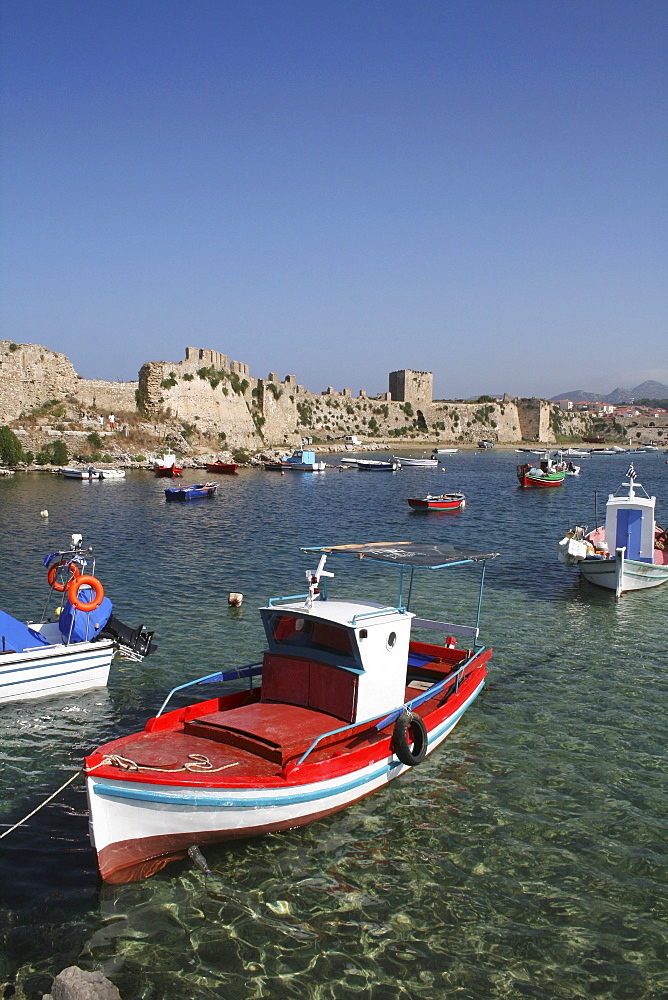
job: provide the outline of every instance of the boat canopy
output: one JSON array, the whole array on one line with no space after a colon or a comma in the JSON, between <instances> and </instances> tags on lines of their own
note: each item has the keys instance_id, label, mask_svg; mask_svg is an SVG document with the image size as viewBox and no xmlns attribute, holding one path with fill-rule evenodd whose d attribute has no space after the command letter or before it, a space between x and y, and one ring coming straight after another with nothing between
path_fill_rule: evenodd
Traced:
<instances>
[{"instance_id":1,"label":"boat canopy","mask_svg":"<svg viewBox=\"0 0 668 1000\"><path fill-rule=\"evenodd\" d=\"M435 569L450 565L474 562L480 562L498 557L499 552L483 551L456 547L449 543L428 544L402 541L398 542L386 542L302 547L302 551L307 552L336 553L347 554L376 561L392 563L396 565Z\"/></svg>"},{"instance_id":2,"label":"boat canopy","mask_svg":"<svg viewBox=\"0 0 668 1000\"><path fill-rule=\"evenodd\" d=\"M0 652L23 652L44 645L49 645L48 640L37 631L3 611L0 609Z\"/></svg>"}]
</instances>

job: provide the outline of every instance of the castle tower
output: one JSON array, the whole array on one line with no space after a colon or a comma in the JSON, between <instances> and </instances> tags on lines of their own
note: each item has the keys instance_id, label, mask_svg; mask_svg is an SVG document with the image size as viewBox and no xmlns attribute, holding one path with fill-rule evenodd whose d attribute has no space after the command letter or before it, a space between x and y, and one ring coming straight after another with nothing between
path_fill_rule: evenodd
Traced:
<instances>
[{"instance_id":1,"label":"castle tower","mask_svg":"<svg viewBox=\"0 0 668 1000\"><path fill-rule=\"evenodd\" d=\"M419 405L432 402L433 394L433 373L405 369L389 373L389 391L392 401L409 402Z\"/></svg>"}]
</instances>

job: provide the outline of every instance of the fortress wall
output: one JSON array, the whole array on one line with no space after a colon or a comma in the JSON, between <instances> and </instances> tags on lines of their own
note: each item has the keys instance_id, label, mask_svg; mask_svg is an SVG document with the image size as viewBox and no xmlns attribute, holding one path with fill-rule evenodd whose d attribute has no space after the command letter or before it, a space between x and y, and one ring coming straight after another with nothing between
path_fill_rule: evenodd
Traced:
<instances>
[{"instance_id":1,"label":"fortress wall","mask_svg":"<svg viewBox=\"0 0 668 1000\"><path fill-rule=\"evenodd\" d=\"M73 394L84 406L99 410L113 412L134 411L136 407L136 391L138 387L138 382L112 383L101 380L87 380L79 378L76 390Z\"/></svg>"},{"instance_id":2,"label":"fortress wall","mask_svg":"<svg viewBox=\"0 0 668 1000\"><path fill-rule=\"evenodd\" d=\"M11 421L52 399L62 400L69 397L88 407L96 407L112 411L134 410L136 382L122 383L83 379L78 375L67 357L39 345L29 344L14 345L10 340L0 341L0 421Z\"/></svg>"},{"instance_id":3,"label":"fortress wall","mask_svg":"<svg viewBox=\"0 0 668 1000\"><path fill-rule=\"evenodd\" d=\"M396 400L387 392L370 399L363 390L354 399L351 390L331 387L319 394L307 391L291 373L280 380L276 372L263 379L251 378L248 366L214 350L187 347L182 362L147 362L140 370L138 383L118 383L80 379L67 358L36 345L11 345L11 341L0 341L0 422L16 420L19 415L52 399L78 400L83 406L109 412L134 411L138 398L141 410L154 421L171 418L197 428L216 445L220 434L225 447L259 450L265 447L287 448L298 446L303 436L340 443L345 435L355 435L368 442L386 442L388 447L408 441L419 448L424 441L470 444L487 437L503 445L528 441L555 442L554 429L563 435L587 433L587 416L560 413L557 422L550 402L536 399L504 400L491 403L463 403L431 400L431 374L406 370L390 375L430 377L420 381L413 399ZM393 389L407 396L405 381L398 380ZM205 377L196 373L207 368Z\"/></svg>"}]
</instances>

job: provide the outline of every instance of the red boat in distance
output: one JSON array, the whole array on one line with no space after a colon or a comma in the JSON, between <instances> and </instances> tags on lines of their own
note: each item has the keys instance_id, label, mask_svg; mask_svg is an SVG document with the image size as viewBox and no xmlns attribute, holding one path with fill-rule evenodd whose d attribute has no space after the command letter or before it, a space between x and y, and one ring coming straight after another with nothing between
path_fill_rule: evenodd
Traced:
<instances>
[{"instance_id":1,"label":"red boat in distance","mask_svg":"<svg viewBox=\"0 0 668 1000\"><path fill-rule=\"evenodd\" d=\"M173 478L182 476L183 470L177 463L177 458L175 454L171 453L165 453L164 455L157 458L154 463L154 472L157 477L169 477Z\"/></svg>"},{"instance_id":2,"label":"red boat in distance","mask_svg":"<svg viewBox=\"0 0 668 1000\"><path fill-rule=\"evenodd\" d=\"M237 474L238 463L225 463L221 461L217 461L213 463L205 463L206 470L212 473L219 474L226 474L233 475Z\"/></svg>"},{"instance_id":3,"label":"red boat in distance","mask_svg":"<svg viewBox=\"0 0 668 1000\"><path fill-rule=\"evenodd\" d=\"M452 511L464 509L466 505L466 499L464 494L460 492L455 492L451 493L438 495L428 495L422 498L419 497L409 498L408 503L413 509L420 510L441 510Z\"/></svg>"}]
</instances>

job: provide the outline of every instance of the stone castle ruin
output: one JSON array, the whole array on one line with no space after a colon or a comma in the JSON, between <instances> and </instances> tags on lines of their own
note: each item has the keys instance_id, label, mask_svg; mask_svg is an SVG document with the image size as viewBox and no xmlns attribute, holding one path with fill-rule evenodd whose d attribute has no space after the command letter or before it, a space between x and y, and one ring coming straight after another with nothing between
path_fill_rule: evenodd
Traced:
<instances>
[{"instance_id":1,"label":"stone castle ruin","mask_svg":"<svg viewBox=\"0 0 668 1000\"><path fill-rule=\"evenodd\" d=\"M407 369L390 372L388 391L371 397L361 388L355 398L350 387L339 390L329 385L321 394L310 392L291 373L282 379L273 371L265 378L253 378L247 365L211 349L187 347L183 360L146 362L141 368L137 382L117 383L82 379L66 357L36 345L17 345L5 340L0 343L0 422L10 422L50 400L65 399L93 409L137 414L156 427L170 425L170 441L182 435L190 451L214 451L245 448L251 451L299 446L305 436L316 444L341 443L346 436L354 436L367 443L385 443L390 447L421 442L474 443L485 437L504 444L526 440L554 442L552 404L542 400L500 400L482 403L433 400L433 373Z\"/></svg>"}]
</instances>

